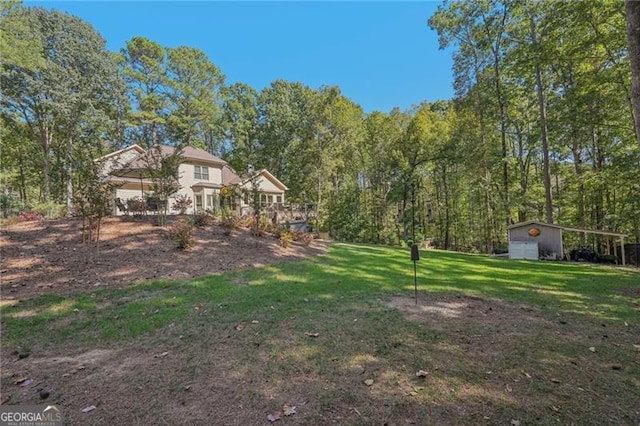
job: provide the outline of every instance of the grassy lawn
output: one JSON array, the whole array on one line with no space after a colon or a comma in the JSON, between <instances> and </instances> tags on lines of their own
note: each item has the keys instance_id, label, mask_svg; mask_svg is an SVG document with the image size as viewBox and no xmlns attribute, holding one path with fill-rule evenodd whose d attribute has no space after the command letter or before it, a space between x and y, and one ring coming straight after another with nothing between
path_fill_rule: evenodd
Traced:
<instances>
[{"instance_id":1,"label":"grassy lawn","mask_svg":"<svg viewBox=\"0 0 640 426\"><path fill-rule=\"evenodd\" d=\"M280 424L509 424L514 420L524 424L640 424L640 272L581 264L516 261L435 251L424 252L418 266L419 299L417 307L413 298L413 269L406 249L336 243L325 256L181 282L156 282L115 290L102 289L69 297L45 296L16 303L2 301L2 396L12 395L11 403L39 403L39 389L51 390L48 401L62 405L66 417L73 424L268 424L267 414L296 405L296 414L281 417ZM35 379L32 389L13 384L18 375ZM85 415L80 409L95 404L97 409ZM415 375L420 369L427 373L423 378ZM19 361L16 353L30 353Z\"/></svg>"}]
</instances>

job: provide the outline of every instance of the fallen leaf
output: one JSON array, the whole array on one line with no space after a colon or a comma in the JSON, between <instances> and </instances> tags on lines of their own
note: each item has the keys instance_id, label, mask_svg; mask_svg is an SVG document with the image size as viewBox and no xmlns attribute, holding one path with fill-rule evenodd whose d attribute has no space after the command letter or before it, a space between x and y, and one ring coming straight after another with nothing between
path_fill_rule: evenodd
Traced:
<instances>
[{"instance_id":1,"label":"fallen leaf","mask_svg":"<svg viewBox=\"0 0 640 426\"><path fill-rule=\"evenodd\" d=\"M522 374L526 376L526 377L530 379L533 377L530 374L524 371L522 371Z\"/></svg>"},{"instance_id":2,"label":"fallen leaf","mask_svg":"<svg viewBox=\"0 0 640 426\"><path fill-rule=\"evenodd\" d=\"M558 407L554 406L549 407L552 408L550 409L556 412L559 412L560 411Z\"/></svg>"},{"instance_id":3,"label":"fallen leaf","mask_svg":"<svg viewBox=\"0 0 640 426\"><path fill-rule=\"evenodd\" d=\"M635 350L640 351L640 345L634 344L633 343L633 348L634 346Z\"/></svg>"},{"instance_id":4,"label":"fallen leaf","mask_svg":"<svg viewBox=\"0 0 640 426\"><path fill-rule=\"evenodd\" d=\"M506 391L510 393L513 391L510 385L508 383L505 387Z\"/></svg>"},{"instance_id":5,"label":"fallen leaf","mask_svg":"<svg viewBox=\"0 0 640 426\"><path fill-rule=\"evenodd\" d=\"M319 333L317 333L305 332L306 335L310 337L317 338L319 335Z\"/></svg>"},{"instance_id":6,"label":"fallen leaf","mask_svg":"<svg viewBox=\"0 0 640 426\"><path fill-rule=\"evenodd\" d=\"M237 331L241 331L246 327L242 324L239 324L238 325L237 324L235 328Z\"/></svg>"},{"instance_id":7,"label":"fallen leaf","mask_svg":"<svg viewBox=\"0 0 640 426\"><path fill-rule=\"evenodd\" d=\"M86 413L90 412L96 409L97 407L95 405L91 405L82 409L81 412Z\"/></svg>"},{"instance_id":8,"label":"fallen leaf","mask_svg":"<svg viewBox=\"0 0 640 426\"><path fill-rule=\"evenodd\" d=\"M3 397L1 403L0 401L0 405L3 405L7 403L11 400L11 395L8 395Z\"/></svg>"},{"instance_id":9,"label":"fallen leaf","mask_svg":"<svg viewBox=\"0 0 640 426\"><path fill-rule=\"evenodd\" d=\"M593 347L589 347L589 351L594 352L596 352L596 348L592 346Z\"/></svg>"},{"instance_id":10,"label":"fallen leaf","mask_svg":"<svg viewBox=\"0 0 640 426\"><path fill-rule=\"evenodd\" d=\"M296 413L296 406L294 406L284 405L283 410L285 416L290 416Z\"/></svg>"},{"instance_id":11,"label":"fallen leaf","mask_svg":"<svg viewBox=\"0 0 640 426\"><path fill-rule=\"evenodd\" d=\"M420 370L416 372L416 376L419 377L426 377L429 373L427 371L423 370Z\"/></svg>"},{"instance_id":12,"label":"fallen leaf","mask_svg":"<svg viewBox=\"0 0 640 426\"><path fill-rule=\"evenodd\" d=\"M368 379L364 381L364 384L368 386L369 386L373 385L374 381L373 379Z\"/></svg>"},{"instance_id":13,"label":"fallen leaf","mask_svg":"<svg viewBox=\"0 0 640 426\"><path fill-rule=\"evenodd\" d=\"M155 355L154 358L159 358L167 356L170 353L168 352L163 352L163 353Z\"/></svg>"},{"instance_id":14,"label":"fallen leaf","mask_svg":"<svg viewBox=\"0 0 640 426\"><path fill-rule=\"evenodd\" d=\"M19 385L19 386L24 387L31 385L34 382L33 379L29 379L22 381Z\"/></svg>"},{"instance_id":15,"label":"fallen leaf","mask_svg":"<svg viewBox=\"0 0 640 426\"><path fill-rule=\"evenodd\" d=\"M267 418L270 422L274 422L281 419L281 412L277 411L279 412L275 412L268 414Z\"/></svg>"},{"instance_id":16,"label":"fallen leaf","mask_svg":"<svg viewBox=\"0 0 640 426\"><path fill-rule=\"evenodd\" d=\"M77 370L82 370L86 369L86 367L82 365L80 366L79 367L78 365Z\"/></svg>"},{"instance_id":17,"label":"fallen leaf","mask_svg":"<svg viewBox=\"0 0 640 426\"><path fill-rule=\"evenodd\" d=\"M14 384L18 385L26 381L27 380L29 379L25 377L21 378L20 378L15 381Z\"/></svg>"},{"instance_id":18,"label":"fallen leaf","mask_svg":"<svg viewBox=\"0 0 640 426\"><path fill-rule=\"evenodd\" d=\"M561 383L561 381L559 379L555 378L551 378L550 381L554 383Z\"/></svg>"},{"instance_id":19,"label":"fallen leaf","mask_svg":"<svg viewBox=\"0 0 640 426\"><path fill-rule=\"evenodd\" d=\"M512 420L510 424L512 425L510 426L520 426L521 422L518 420Z\"/></svg>"},{"instance_id":20,"label":"fallen leaf","mask_svg":"<svg viewBox=\"0 0 640 426\"><path fill-rule=\"evenodd\" d=\"M418 394L418 393L414 391L410 391L409 394L411 396L417 396Z\"/></svg>"},{"instance_id":21,"label":"fallen leaf","mask_svg":"<svg viewBox=\"0 0 640 426\"><path fill-rule=\"evenodd\" d=\"M257 320L252 320L252 322L251 320L252 324L259 324L259 321Z\"/></svg>"}]
</instances>

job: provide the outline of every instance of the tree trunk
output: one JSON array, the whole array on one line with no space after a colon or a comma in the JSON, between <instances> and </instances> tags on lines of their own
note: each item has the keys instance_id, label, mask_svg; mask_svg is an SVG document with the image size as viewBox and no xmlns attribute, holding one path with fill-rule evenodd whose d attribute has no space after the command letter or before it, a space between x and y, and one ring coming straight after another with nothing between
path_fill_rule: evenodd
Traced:
<instances>
[{"instance_id":1,"label":"tree trunk","mask_svg":"<svg viewBox=\"0 0 640 426\"><path fill-rule=\"evenodd\" d=\"M501 80L502 76L501 63L501 56L500 48L502 37L507 15L506 6L501 21L501 27L495 43L491 48L494 59L493 63L495 83L496 96L499 108L499 113L501 144L502 176L502 195L505 212L504 213L505 223L507 227L511 224L508 172L508 156L506 135L507 127L506 107ZM489 29L485 27L488 36L490 36Z\"/></svg>"},{"instance_id":2,"label":"tree trunk","mask_svg":"<svg viewBox=\"0 0 640 426\"><path fill-rule=\"evenodd\" d=\"M72 216L73 200L73 139L69 136L67 139L67 144L66 148L67 152L66 179L66 194L67 216Z\"/></svg>"},{"instance_id":3,"label":"tree trunk","mask_svg":"<svg viewBox=\"0 0 640 426\"><path fill-rule=\"evenodd\" d=\"M449 250L450 246L450 217L449 194L449 190L447 180L447 173L446 166L442 166L442 180L445 206L445 213L444 236L444 246L445 250Z\"/></svg>"},{"instance_id":4,"label":"tree trunk","mask_svg":"<svg viewBox=\"0 0 640 426\"><path fill-rule=\"evenodd\" d=\"M549 156L549 147L547 129L546 104L543 84L542 79L542 75L538 59L536 57L535 75L536 73L536 88L538 101L542 143L543 159L543 173L545 192L545 214L546 222L552 224L553 222L553 211L550 173ZM531 43L537 48L538 44L534 18L532 16L530 20L531 32Z\"/></svg>"},{"instance_id":5,"label":"tree trunk","mask_svg":"<svg viewBox=\"0 0 640 426\"><path fill-rule=\"evenodd\" d=\"M52 141L52 135L46 123L40 123L40 134L41 144L43 151L43 160L44 182L44 191L43 195L44 201L49 201L51 193L51 167L49 157Z\"/></svg>"},{"instance_id":6,"label":"tree trunk","mask_svg":"<svg viewBox=\"0 0 640 426\"><path fill-rule=\"evenodd\" d=\"M627 28L628 53L630 61L632 77L632 92L631 96L633 105L634 124L634 128L638 145L640 146L640 1L634 0L625 0L625 5Z\"/></svg>"}]
</instances>

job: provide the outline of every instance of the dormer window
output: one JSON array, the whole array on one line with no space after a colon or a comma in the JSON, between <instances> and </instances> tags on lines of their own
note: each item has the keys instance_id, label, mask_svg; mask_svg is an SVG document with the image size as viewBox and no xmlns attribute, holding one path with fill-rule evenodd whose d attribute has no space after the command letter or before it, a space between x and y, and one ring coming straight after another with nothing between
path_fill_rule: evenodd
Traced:
<instances>
[{"instance_id":1,"label":"dormer window","mask_svg":"<svg viewBox=\"0 0 640 426\"><path fill-rule=\"evenodd\" d=\"M209 180L209 172L208 167L195 165L194 168L194 178L198 180Z\"/></svg>"}]
</instances>

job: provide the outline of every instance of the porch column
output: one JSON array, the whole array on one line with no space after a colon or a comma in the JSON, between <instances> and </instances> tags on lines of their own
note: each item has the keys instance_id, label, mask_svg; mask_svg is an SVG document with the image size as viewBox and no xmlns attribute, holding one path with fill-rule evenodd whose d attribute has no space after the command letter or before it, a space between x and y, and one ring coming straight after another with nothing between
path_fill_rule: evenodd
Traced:
<instances>
[{"instance_id":1,"label":"porch column","mask_svg":"<svg viewBox=\"0 0 640 426\"><path fill-rule=\"evenodd\" d=\"M625 255L624 240L624 236L622 236L620 237L621 245L622 265L623 266L625 266Z\"/></svg>"}]
</instances>

